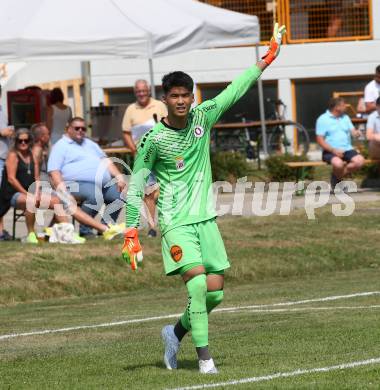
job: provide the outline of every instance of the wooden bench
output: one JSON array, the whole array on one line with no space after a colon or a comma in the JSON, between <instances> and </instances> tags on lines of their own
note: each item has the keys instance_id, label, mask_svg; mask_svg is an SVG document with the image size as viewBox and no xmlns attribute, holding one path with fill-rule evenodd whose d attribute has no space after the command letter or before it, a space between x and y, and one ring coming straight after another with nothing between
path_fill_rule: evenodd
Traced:
<instances>
[{"instance_id":1,"label":"wooden bench","mask_svg":"<svg viewBox=\"0 0 380 390\"><path fill-rule=\"evenodd\" d=\"M295 168L297 170L296 172L297 182L300 178L302 180L304 179L306 174L305 169L305 168L309 167L313 167L330 165L323 161L300 161L298 162L285 162L284 164L291 168ZM374 163L380 163L380 160L366 159L365 161L365 165L371 164Z\"/></svg>"},{"instance_id":2,"label":"wooden bench","mask_svg":"<svg viewBox=\"0 0 380 390\"><path fill-rule=\"evenodd\" d=\"M101 149L107 154L130 154L131 152L131 150L129 148L125 147L107 147Z\"/></svg>"},{"instance_id":3,"label":"wooden bench","mask_svg":"<svg viewBox=\"0 0 380 390\"><path fill-rule=\"evenodd\" d=\"M292 168L296 169L296 178L297 182L302 181L305 179L306 175L306 169L304 168L330 165L323 161L300 161L298 162L285 162L284 164L289 167ZM365 160L365 165L376 163L380 163L380 160L368 159ZM301 192L296 194L299 195L303 194L303 191L299 191Z\"/></svg>"}]
</instances>

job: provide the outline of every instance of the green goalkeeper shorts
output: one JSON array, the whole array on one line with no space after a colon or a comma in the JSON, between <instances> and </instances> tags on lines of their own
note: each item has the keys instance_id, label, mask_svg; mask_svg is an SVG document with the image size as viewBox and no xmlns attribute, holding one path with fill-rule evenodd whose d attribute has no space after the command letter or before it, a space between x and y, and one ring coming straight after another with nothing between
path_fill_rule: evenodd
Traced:
<instances>
[{"instance_id":1,"label":"green goalkeeper shorts","mask_svg":"<svg viewBox=\"0 0 380 390\"><path fill-rule=\"evenodd\" d=\"M222 238L217 225L215 219L211 219L194 224L180 226L168 231L162 238L162 253L166 275L174 275L180 273L180 268L190 264L199 265L204 265L207 273L219 272L230 267Z\"/></svg>"}]
</instances>

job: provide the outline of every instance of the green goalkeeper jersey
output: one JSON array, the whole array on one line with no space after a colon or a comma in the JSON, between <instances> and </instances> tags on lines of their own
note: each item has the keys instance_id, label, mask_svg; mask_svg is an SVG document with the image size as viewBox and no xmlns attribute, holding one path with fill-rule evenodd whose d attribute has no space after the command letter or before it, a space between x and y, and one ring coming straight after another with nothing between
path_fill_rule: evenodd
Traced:
<instances>
[{"instance_id":1,"label":"green goalkeeper jersey","mask_svg":"<svg viewBox=\"0 0 380 390\"><path fill-rule=\"evenodd\" d=\"M186 127L182 129L178 129L171 127L162 121L154 126L140 141L132 175L128 190L126 209L126 227L138 227L141 207L144 194L145 183L150 172L154 173L160 186L160 193L157 205L159 216L159 222L162 234L176 227L196 223L216 217L213 193L210 157L210 131L222 114L241 98L261 75L261 70L255 65L248 69L234 80L231 84L212 100L207 100L190 111Z\"/></svg>"}]
</instances>

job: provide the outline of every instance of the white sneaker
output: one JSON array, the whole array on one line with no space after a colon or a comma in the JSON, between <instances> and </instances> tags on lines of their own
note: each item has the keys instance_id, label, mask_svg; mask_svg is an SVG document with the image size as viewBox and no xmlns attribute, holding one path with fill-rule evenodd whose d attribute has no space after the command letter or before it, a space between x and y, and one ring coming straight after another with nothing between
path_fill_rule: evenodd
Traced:
<instances>
[{"instance_id":1,"label":"white sneaker","mask_svg":"<svg viewBox=\"0 0 380 390\"><path fill-rule=\"evenodd\" d=\"M216 368L213 360L212 358L208 360L199 360L199 372L203 374L217 374L218 372L217 368Z\"/></svg>"},{"instance_id":2,"label":"white sneaker","mask_svg":"<svg viewBox=\"0 0 380 390\"><path fill-rule=\"evenodd\" d=\"M174 325L168 325L162 328L161 334L165 349L164 356L164 361L166 368L170 370L177 369L177 354L179 350L180 343L177 337L174 332Z\"/></svg>"}]
</instances>

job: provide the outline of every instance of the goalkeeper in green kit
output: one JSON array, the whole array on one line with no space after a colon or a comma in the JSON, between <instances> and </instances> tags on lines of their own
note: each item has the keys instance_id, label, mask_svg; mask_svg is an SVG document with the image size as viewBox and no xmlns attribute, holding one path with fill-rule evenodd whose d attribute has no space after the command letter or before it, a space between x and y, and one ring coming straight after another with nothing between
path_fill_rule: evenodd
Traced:
<instances>
[{"instance_id":1,"label":"goalkeeper in green kit","mask_svg":"<svg viewBox=\"0 0 380 390\"><path fill-rule=\"evenodd\" d=\"M156 176L161 189L158 201L159 220L162 237L162 254L166 275L180 275L184 281L188 296L188 304L182 316L175 325L167 325L162 330L162 337L164 344L164 363L169 370L177 368L177 355L182 338L190 331L199 361L199 369L201 373L218 373L208 348L208 315L223 299L224 271L230 266L221 236L216 223L216 213L213 206L210 155L210 130L223 114L247 92L260 76L262 72L278 55L285 26L279 28L276 22L268 51L257 64L251 67L238 77L214 99L206 101L192 109L193 97L193 81L189 75L179 71L170 73L163 77L162 84L164 95L163 99L168 109L168 116L155 125L142 139L140 143L127 196L126 213L126 223L127 227L123 249L123 256L135 271L142 258L142 249L139 242L137 229L140 217L140 211L146 179L152 171Z\"/></svg>"}]
</instances>

